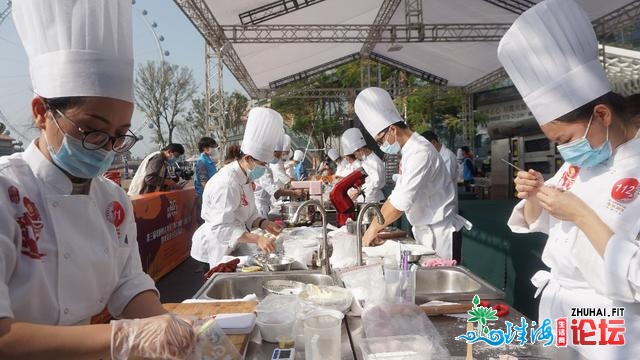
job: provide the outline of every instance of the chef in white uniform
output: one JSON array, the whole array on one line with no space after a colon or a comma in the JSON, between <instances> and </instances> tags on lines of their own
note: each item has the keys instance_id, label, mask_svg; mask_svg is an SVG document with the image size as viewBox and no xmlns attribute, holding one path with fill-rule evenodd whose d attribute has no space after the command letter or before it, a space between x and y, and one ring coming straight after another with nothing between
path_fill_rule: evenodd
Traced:
<instances>
[{"instance_id":1,"label":"chef in white uniform","mask_svg":"<svg viewBox=\"0 0 640 360\"><path fill-rule=\"evenodd\" d=\"M341 148L343 167L343 172L338 176L345 177L350 174L357 169L361 167L361 162L357 159L353 153L357 149L351 144L350 139L346 139L343 135L341 138Z\"/></svg>"},{"instance_id":2,"label":"chef in white uniform","mask_svg":"<svg viewBox=\"0 0 640 360\"><path fill-rule=\"evenodd\" d=\"M273 159L269 162L269 166L264 175L254 181L256 188L254 192L255 196L257 210L261 217L268 218L272 203L284 196L286 196L296 200L305 196L304 189L286 189L280 179L276 178L275 174L270 166L275 165L282 164L281 157L285 156L288 152L282 150L285 146L286 136L283 131L282 136L275 146L273 153Z\"/></svg>"},{"instance_id":3,"label":"chef in white uniform","mask_svg":"<svg viewBox=\"0 0 640 360\"><path fill-rule=\"evenodd\" d=\"M638 189L640 177L640 139L634 139L637 129L624 113L624 99L611 91L606 74L599 61L597 39L587 14L572 0L546 0L523 13L505 34L498 47L498 57L546 136L556 142L565 163L552 178L544 182L541 174L533 170L518 172L515 182L518 197L522 199L514 209L508 223L513 232L543 232L549 236L541 258L551 271L540 271L531 278L540 295L539 322L548 317L555 327L555 319L562 317L572 322L572 308L604 308L611 317L602 317L606 322L618 318L610 312L613 307L624 307L625 345L573 345L573 331L567 331L569 348L548 347L560 353L554 358L574 358L580 355L589 359L636 359L640 354L640 261L638 235L640 231ZM582 331L596 333L583 340L599 342L600 331L587 325ZM590 317L597 324L601 323L598 317Z\"/></svg>"},{"instance_id":4,"label":"chef in white uniform","mask_svg":"<svg viewBox=\"0 0 640 360\"><path fill-rule=\"evenodd\" d=\"M226 165L207 182L204 190L201 217L206 222L197 229L192 238L191 256L199 261L208 263L212 268L222 261L224 256L229 255L237 256L254 254L260 250L270 252L275 251L275 242L272 238L252 233L252 229L260 228L276 236L282 231L281 227L258 214L254 198L253 182L265 174L268 162L272 160L277 141L283 134L283 121L279 113L269 108L258 107L250 110L243 138L241 149L243 154L240 159Z\"/></svg>"},{"instance_id":5,"label":"chef in white uniform","mask_svg":"<svg viewBox=\"0 0 640 360\"><path fill-rule=\"evenodd\" d=\"M292 178L287 175L285 167L285 164L288 160L288 155L291 148L291 140L288 134L284 134L280 145L276 150L280 152L277 162L271 162L269 166L273 173L274 180L279 188L282 188L286 186L291 182Z\"/></svg>"},{"instance_id":6,"label":"chef in white uniform","mask_svg":"<svg viewBox=\"0 0 640 360\"><path fill-rule=\"evenodd\" d=\"M377 203L385 199L381 189L385 186L385 166L381 159L370 149L369 149L361 132L358 128L350 128L345 131L341 138L341 142L342 148L354 155L360 162L361 166L368 175L362 187L362 195L358 197L358 202Z\"/></svg>"},{"instance_id":7,"label":"chef in white uniform","mask_svg":"<svg viewBox=\"0 0 640 360\"><path fill-rule=\"evenodd\" d=\"M112 358L116 359L162 357L181 344L192 350L194 333L189 323L167 315L161 304L152 279L142 271L132 205L126 193L118 186L100 175L110 166L115 154L129 150L137 140L129 130L134 106L133 94L132 9L130 0L19 0L12 3L14 23L29 57L31 81L35 96L31 103L31 111L40 134L23 152L0 158L0 330L0 350L2 358ZM114 317L126 319L148 317L142 320L117 320L109 324L88 325L91 318L106 308ZM189 353L185 349L174 352L179 357L186 357ZM174 329L173 337L167 337L164 329Z\"/></svg>"},{"instance_id":8,"label":"chef in white uniform","mask_svg":"<svg viewBox=\"0 0 640 360\"><path fill-rule=\"evenodd\" d=\"M376 242L378 232L399 218L404 212L413 227L413 234L417 242L433 249L440 258L452 259L452 233L463 227L470 228L471 224L456 213L455 194L456 190L442 159L431 143L418 134L411 131L400 117L390 96L384 89L372 87L361 91L355 101L355 111L366 129L381 147L382 152L394 155L401 152L400 173L393 191L381 209L386 224L379 224L375 219L363 235L363 244L368 245Z\"/></svg>"}]
</instances>

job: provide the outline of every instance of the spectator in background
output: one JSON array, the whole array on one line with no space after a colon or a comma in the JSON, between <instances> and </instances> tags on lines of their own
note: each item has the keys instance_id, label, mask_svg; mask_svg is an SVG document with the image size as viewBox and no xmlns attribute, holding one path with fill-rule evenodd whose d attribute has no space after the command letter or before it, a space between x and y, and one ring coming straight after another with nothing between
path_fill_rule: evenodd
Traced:
<instances>
[{"instance_id":1,"label":"spectator in background","mask_svg":"<svg viewBox=\"0 0 640 360\"><path fill-rule=\"evenodd\" d=\"M293 160L296 164L294 168L295 178L298 181L302 181L307 180L308 175L304 162L304 153L300 150L296 150L294 153Z\"/></svg>"},{"instance_id":2,"label":"spectator in background","mask_svg":"<svg viewBox=\"0 0 640 360\"><path fill-rule=\"evenodd\" d=\"M473 163L473 155L470 151L468 146L462 146L461 148L463 152L463 159L462 164L463 172L462 170L463 175L463 179L464 187L466 192L471 192L471 186L474 182L474 177L476 173L474 164Z\"/></svg>"},{"instance_id":3,"label":"spectator in background","mask_svg":"<svg viewBox=\"0 0 640 360\"><path fill-rule=\"evenodd\" d=\"M181 186L169 177L169 169L185 151L183 145L176 143L171 143L161 150L150 154L142 161L133 178L128 191L128 195L136 195L160 191L165 191L180 188Z\"/></svg>"},{"instance_id":4,"label":"spectator in background","mask_svg":"<svg viewBox=\"0 0 640 360\"><path fill-rule=\"evenodd\" d=\"M202 195L207 182L210 178L214 176L217 171L216 165L211 156L214 150L218 149L218 145L214 139L210 137L202 137L198 143L198 149L201 154L196 163L195 168L195 175L194 184L196 192L198 213L199 213L202 205ZM198 219L199 223L201 220L199 217Z\"/></svg>"}]
</instances>

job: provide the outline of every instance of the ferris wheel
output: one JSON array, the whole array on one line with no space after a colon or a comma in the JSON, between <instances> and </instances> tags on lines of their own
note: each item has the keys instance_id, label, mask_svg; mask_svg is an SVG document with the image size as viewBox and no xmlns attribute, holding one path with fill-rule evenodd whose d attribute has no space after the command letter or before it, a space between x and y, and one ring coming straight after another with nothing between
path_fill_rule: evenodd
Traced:
<instances>
[{"instance_id":1,"label":"ferris wheel","mask_svg":"<svg viewBox=\"0 0 640 360\"><path fill-rule=\"evenodd\" d=\"M0 46L3 50L0 54L0 105L0 124L4 125L0 134L4 133L17 139L16 144L26 144L36 137L38 132L33 125L32 115L29 107L25 106L33 96L29 74L28 59L14 27L11 17L11 1L0 1ZM165 46L165 36L160 33L158 22L152 19L152 12L144 6L151 8L156 4L153 0L132 0L133 7L134 59L136 68L147 61L165 62L170 53ZM142 116L134 116L132 127L132 131L142 139L141 131L152 126L149 118ZM142 120L136 121L137 117Z\"/></svg>"}]
</instances>

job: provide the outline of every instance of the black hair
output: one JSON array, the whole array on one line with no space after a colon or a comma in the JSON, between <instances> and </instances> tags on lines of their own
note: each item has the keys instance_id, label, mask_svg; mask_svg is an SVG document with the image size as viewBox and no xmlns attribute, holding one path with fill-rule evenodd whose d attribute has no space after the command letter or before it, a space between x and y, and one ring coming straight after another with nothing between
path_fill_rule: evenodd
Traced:
<instances>
[{"instance_id":1,"label":"black hair","mask_svg":"<svg viewBox=\"0 0 640 360\"><path fill-rule=\"evenodd\" d=\"M620 119L624 124L628 118L626 111L626 104L627 100L621 95L614 92L609 92L572 111L558 118L557 121L564 122L575 122L588 121L592 115L594 107L601 104L609 107L615 116Z\"/></svg>"},{"instance_id":2,"label":"black hair","mask_svg":"<svg viewBox=\"0 0 640 360\"><path fill-rule=\"evenodd\" d=\"M407 129L409 128L407 124L403 121L399 121L397 122L392 124L381 131L381 132L377 134L384 133L386 134L389 130L390 126L394 126L401 129Z\"/></svg>"},{"instance_id":3,"label":"black hair","mask_svg":"<svg viewBox=\"0 0 640 360\"><path fill-rule=\"evenodd\" d=\"M346 155L344 156L353 160L356 160L355 156L352 154L348 154L350 155Z\"/></svg>"},{"instance_id":4,"label":"black hair","mask_svg":"<svg viewBox=\"0 0 640 360\"><path fill-rule=\"evenodd\" d=\"M241 147L238 145L233 145L228 148L224 161L225 163L226 164L236 160L240 160L243 156L244 155L241 150Z\"/></svg>"},{"instance_id":5,"label":"black hair","mask_svg":"<svg viewBox=\"0 0 640 360\"><path fill-rule=\"evenodd\" d=\"M429 130L427 130L421 134L426 140L430 141L434 141L439 142L438 136L433 131Z\"/></svg>"},{"instance_id":6,"label":"black hair","mask_svg":"<svg viewBox=\"0 0 640 360\"><path fill-rule=\"evenodd\" d=\"M47 98L41 97L46 106L56 109L60 111L64 111L72 108L82 106L86 101L86 97L75 96L73 97L65 97Z\"/></svg>"},{"instance_id":7,"label":"black hair","mask_svg":"<svg viewBox=\"0 0 640 360\"><path fill-rule=\"evenodd\" d=\"M178 153L182 156L185 152L185 150L182 144L176 143L171 143L162 149L162 151L168 151L174 153Z\"/></svg>"},{"instance_id":8,"label":"black hair","mask_svg":"<svg viewBox=\"0 0 640 360\"><path fill-rule=\"evenodd\" d=\"M460 149L462 149L465 153L469 153L470 152L470 148L467 146L461 146Z\"/></svg>"},{"instance_id":9,"label":"black hair","mask_svg":"<svg viewBox=\"0 0 640 360\"><path fill-rule=\"evenodd\" d=\"M206 147L217 147L217 143L213 138L209 137L203 137L199 140L198 144L198 148L199 152L203 152Z\"/></svg>"},{"instance_id":10,"label":"black hair","mask_svg":"<svg viewBox=\"0 0 640 360\"><path fill-rule=\"evenodd\" d=\"M626 99L626 106L627 118L630 119L636 118L640 119L640 92L639 94L635 94L627 96Z\"/></svg>"}]
</instances>

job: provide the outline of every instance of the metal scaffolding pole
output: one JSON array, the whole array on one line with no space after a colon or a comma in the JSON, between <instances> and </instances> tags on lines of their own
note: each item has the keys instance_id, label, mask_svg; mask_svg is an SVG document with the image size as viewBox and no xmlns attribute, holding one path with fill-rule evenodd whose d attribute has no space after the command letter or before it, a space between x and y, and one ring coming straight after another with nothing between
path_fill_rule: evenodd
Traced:
<instances>
[{"instance_id":1,"label":"metal scaffolding pole","mask_svg":"<svg viewBox=\"0 0 640 360\"><path fill-rule=\"evenodd\" d=\"M207 135L212 135L220 145L221 149L226 150L227 136L227 123L225 114L223 80L223 56L224 48L215 49L205 43L206 48L205 55L206 69L205 67L206 77L206 97Z\"/></svg>"}]
</instances>

